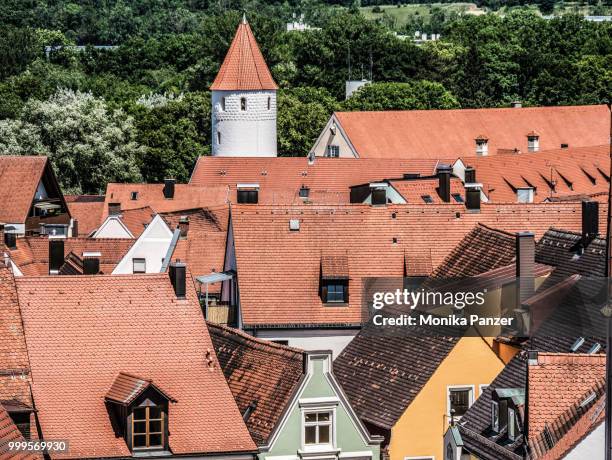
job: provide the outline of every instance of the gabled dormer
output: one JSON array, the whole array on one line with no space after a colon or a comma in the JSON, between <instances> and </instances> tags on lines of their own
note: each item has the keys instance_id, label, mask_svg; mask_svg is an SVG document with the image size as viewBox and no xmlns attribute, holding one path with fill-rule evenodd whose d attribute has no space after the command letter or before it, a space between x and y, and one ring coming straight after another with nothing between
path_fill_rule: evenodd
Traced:
<instances>
[{"instance_id":1,"label":"gabled dormer","mask_svg":"<svg viewBox=\"0 0 612 460\"><path fill-rule=\"evenodd\" d=\"M123 437L128 447L134 454L155 451L168 451L168 422L170 415L170 403L177 402L151 381L121 371L115 379L105 397L105 402L113 429L118 437Z\"/></svg>"},{"instance_id":2,"label":"gabled dormer","mask_svg":"<svg viewBox=\"0 0 612 460\"><path fill-rule=\"evenodd\" d=\"M525 397L525 390L522 388L497 388L492 391L491 402L491 421L490 426L491 432L500 435L505 435L509 442L515 442L522 432Z\"/></svg>"}]
</instances>

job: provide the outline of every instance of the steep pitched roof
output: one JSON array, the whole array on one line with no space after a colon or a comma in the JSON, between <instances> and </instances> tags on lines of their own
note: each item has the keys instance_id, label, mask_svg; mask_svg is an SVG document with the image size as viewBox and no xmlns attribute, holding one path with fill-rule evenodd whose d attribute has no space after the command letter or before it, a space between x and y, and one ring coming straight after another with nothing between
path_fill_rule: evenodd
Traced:
<instances>
[{"instance_id":1,"label":"steep pitched roof","mask_svg":"<svg viewBox=\"0 0 612 460\"><path fill-rule=\"evenodd\" d=\"M109 183L106 189L104 208L102 212L102 221L108 216L108 204L113 203L120 203L122 212L128 210L150 207L154 212L159 213L223 205L227 203L228 191L226 186L211 186L207 184L203 186L196 186L185 184L176 184L173 199L166 199L163 194L164 184L149 184ZM137 200L132 199L132 192L137 192Z\"/></svg>"},{"instance_id":2,"label":"steep pitched roof","mask_svg":"<svg viewBox=\"0 0 612 460\"><path fill-rule=\"evenodd\" d=\"M0 155L0 204L0 222L9 223L19 223L24 222L30 210L37 187L41 179L47 163L47 157L43 156L16 156Z\"/></svg>"},{"instance_id":3,"label":"steep pitched roof","mask_svg":"<svg viewBox=\"0 0 612 460\"><path fill-rule=\"evenodd\" d=\"M64 238L64 256L68 257L71 252L80 258L84 252L97 252L101 253L100 262L100 269L102 273L111 273L116 266L134 243L134 239L106 238L95 239L78 237L80 238ZM45 236L17 238L16 249L7 251L11 259L25 276L32 276L45 275L49 273L49 240Z\"/></svg>"},{"instance_id":4,"label":"steep pitched roof","mask_svg":"<svg viewBox=\"0 0 612 460\"><path fill-rule=\"evenodd\" d=\"M232 210L232 221L238 271L241 309L245 326L303 324L357 324L361 322L362 279L366 277L404 277L405 264L437 267L459 242L479 223L510 232L532 230L538 238L552 225L561 221L563 226L578 230L581 226L580 203L547 204L483 204L480 213L467 212L460 204L403 205L380 207L361 205L329 206L263 206L235 205ZM322 255L343 255L347 257L349 272L349 304L345 307L327 308L319 296L319 281ZM292 219L299 219L299 231L291 231L288 223Z\"/></svg>"},{"instance_id":5,"label":"steep pitched roof","mask_svg":"<svg viewBox=\"0 0 612 460\"><path fill-rule=\"evenodd\" d=\"M116 437L103 399L120 372L145 376L175 399L169 408L169 446L174 454L253 451L255 446L243 422L216 358L211 340L193 286L188 286L186 300L177 299L168 276L163 274L152 275L23 277L17 283L33 377L32 391L42 432L46 439L70 439L70 452L61 457L73 458L130 456L125 440ZM87 420L87 429L83 429L83 420Z\"/></svg>"},{"instance_id":6,"label":"steep pitched roof","mask_svg":"<svg viewBox=\"0 0 612 460\"><path fill-rule=\"evenodd\" d=\"M350 186L390 178L402 178L404 173L410 173L431 176L435 171L438 160L394 160L338 158L316 158L313 163L302 157L254 158L215 157L205 156L199 158L189 184L200 186L224 186L229 188L228 199L236 203L236 188L239 183L259 184L259 204L297 204L305 201L299 197L299 189L303 186L310 188L308 201L316 203L349 203Z\"/></svg>"},{"instance_id":7,"label":"steep pitched roof","mask_svg":"<svg viewBox=\"0 0 612 460\"><path fill-rule=\"evenodd\" d=\"M439 178L421 178L423 179L403 180L393 180L389 182L408 203L416 204L425 202L423 196L429 196L432 203L444 203L438 194ZM459 195L465 200L465 194L464 187L460 179L452 177L450 181L450 192L452 201L456 202L452 195Z\"/></svg>"},{"instance_id":8,"label":"steep pitched roof","mask_svg":"<svg viewBox=\"0 0 612 460\"><path fill-rule=\"evenodd\" d=\"M249 410L248 419L245 415L247 425L255 442L259 445L265 444L290 401L302 378L304 366L304 356L301 350L259 339L237 330L214 324L209 322L208 327L222 369L242 414Z\"/></svg>"},{"instance_id":9,"label":"steep pitched roof","mask_svg":"<svg viewBox=\"0 0 612 460\"><path fill-rule=\"evenodd\" d=\"M138 238L153 218L155 213L150 206L145 206L141 208L130 209L122 211L120 219L129 230L135 238Z\"/></svg>"},{"instance_id":10,"label":"steep pitched roof","mask_svg":"<svg viewBox=\"0 0 612 460\"><path fill-rule=\"evenodd\" d=\"M487 137L489 155L495 155L499 149L516 149L527 152L527 136L534 128L540 135L539 142L540 150L559 149L562 143L575 147L607 144L609 135L610 113L606 105L589 106L473 109L360 112L335 112L336 117L360 158L451 158L476 155L475 139L480 135Z\"/></svg>"},{"instance_id":11,"label":"steep pitched roof","mask_svg":"<svg viewBox=\"0 0 612 460\"><path fill-rule=\"evenodd\" d=\"M581 195L589 195L607 193L609 182L609 145L598 145L600 146L550 150L533 153L507 154L461 159L465 164L474 167L476 172L476 181L483 184L483 190L489 200L499 202L517 202L516 189L523 187L534 187L534 202L548 200L559 201L566 196L577 201Z\"/></svg>"},{"instance_id":12,"label":"steep pitched roof","mask_svg":"<svg viewBox=\"0 0 612 460\"><path fill-rule=\"evenodd\" d=\"M29 385L30 377L30 369L17 293L13 274L0 261L0 401L14 400L31 407L32 404Z\"/></svg>"},{"instance_id":13,"label":"steep pitched roof","mask_svg":"<svg viewBox=\"0 0 612 460\"><path fill-rule=\"evenodd\" d=\"M244 18L238 28L222 65L210 89L215 90L274 90L278 89L261 52L248 22Z\"/></svg>"},{"instance_id":14,"label":"steep pitched roof","mask_svg":"<svg viewBox=\"0 0 612 460\"><path fill-rule=\"evenodd\" d=\"M97 229L102 222L102 212L104 208L104 196L98 195L64 195L65 199L72 217L78 221L78 226L79 236L87 236Z\"/></svg>"},{"instance_id":15,"label":"steep pitched roof","mask_svg":"<svg viewBox=\"0 0 612 460\"><path fill-rule=\"evenodd\" d=\"M40 458L42 456L23 451L10 450L8 443L11 442L20 442L25 440L14 423L2 404L0 404L0 460L30 460Z\"/></svg>"}]
</instances>

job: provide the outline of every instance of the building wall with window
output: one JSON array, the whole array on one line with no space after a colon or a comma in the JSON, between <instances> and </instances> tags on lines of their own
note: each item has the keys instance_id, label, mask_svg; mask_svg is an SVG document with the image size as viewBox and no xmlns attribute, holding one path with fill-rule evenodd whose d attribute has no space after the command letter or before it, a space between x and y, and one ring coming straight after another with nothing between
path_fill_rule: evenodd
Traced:
<instances>
[{"instance_id":1,"label":"building wall with window","mask_svg":"<svg viewBox=\"0 0 612 460\"><path fill-rule=\"evenodd\" d=\"M392 429L389 450L391 460L403 460L407 458L428 458L443 459L444 443L444 436L448 428L450 420L449 414L450 404L449 391L466 389L468 393L468 405L480 397L481 385L488 385L504 369L504 364L482 337L466 337L460 340L432 376Z\"/></svg>"},{"instance_id":2,"label":"building wall with window","mask_svg":"<svg viewBox=\"0 0 612 460\"><path fill-rule=\"evenodd\" d=\"M219 156L271 157L277 156L277 117L276 90L242 91L212 91L212 155Z\"/></svg>"},{"instance_id":3,"label":"building wall with window","mask_svg":"<svg viewBox=\"0 0 612 460\"><path fill-rule=\"evenodd\" d=\"M380 460L380 441L370 436L353 411L332 374L331 363L331 356L327 351L307 354L307 370L306 377L299 389L287 413L276 428L270 439L269 446L265 447L259 455L259 460L298 460L313 455L319 458L358 457L363 460Z\"/></svg>"},{"instance_id":4,"label":"building wall with window","mask_svg":"<svg viewBox=\"0 0 612 460\"><path fill-rule=\"evenodd\" d=\"M341 127L334 116L332 116L323 130L312 148L310 153L315 156L323 157L336 156L342 158L355 158L357 156L347 137L344 133Z\"/></svg>"},{"instance_id":5,"label":"building wall with window","mask_svg":"<svg viewBox=\"0 0 612 460\"><path fill-rule=\"evenodd\" d=\"M108 216L104 222L100 226L92 236L94 238L134 238L134 237L129 230L123 223L119 217L115 216Z\"/></svg>"}]
</instances>

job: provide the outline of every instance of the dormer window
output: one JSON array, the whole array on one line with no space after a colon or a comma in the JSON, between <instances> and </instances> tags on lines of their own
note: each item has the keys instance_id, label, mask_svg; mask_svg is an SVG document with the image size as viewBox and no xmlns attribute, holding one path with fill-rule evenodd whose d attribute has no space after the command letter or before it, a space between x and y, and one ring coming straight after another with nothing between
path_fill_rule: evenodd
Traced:
<instances>
[{"instance_id":1,"label":"dormer window","mask_svg":"<svg viewBox=\"0 0 612 460\"><path fill-rule=\"evenodd\" d=\"M479 136L475 139L476 145L476 154L480 156L484 156L488 155L488 138L487 138L483 136Z\"/></svg>"},{"instance_id":2,"label":"dormer window","mask_svg":"<svg viewBox=\"0 0 612 460\"><path fill-rule=\"evenodd\" d=\"M247 99L245 97L241 97L243 98L240 98L240 105L241 111L246 111L247 109Z\"/></svg>"},{"instance_id":3,"label":"dormer window","mask_svg":"<svg viewBox=\"0 0 612 460\"><path fill-rule=\"evenodd\" d=\"M516 192L517 196L517 202L520 203L532 203L534 200L534 191L533 187L526 187L522 188L517 188Z\"/></svg>"},{"instance_id":4,"label":"dormer window","mask_svg":"<svg viewBox=\"0 0 612 460\"><path fill-rule=\"evenodd\" d=\"M528 141L528 151L531 152L535 152L539 151L539 136L536 132L532 132L527 135Z\"/></svg>"},{"instance_id":5,"label":"dormer window","mask_svg":"<svg viewBox=\"0 0 612 460\"><path fill-rule=\"evenodd\" d=\"M259 184L238 184L237 189L237 203L242 204L258 204L258 196Z\"/></svg>"},{"instance_id":6,"label":"dormer window","mask_svg":"<svg viewBox=\"0 0 612 460\"><path fill-rule=\"evenodd\" d=\"M105 397L105 402L111 416L111 424L117 436L123 437L131 451L168 450L168 426L169 402L177 402L150 381L121 371L115 379Z\"/></svg>"},{"instance_id":7,"label":"dormer window","mask_svg":"<svg viewBox=\"0 0 612 460\"><path fill-rule=\"evenodd\" d=\"M387 183L370 183L371 195L371 205L387 205Z\"/></svg>"},{"instance_id":8,"label":"dormer window","mask_svg":"<svg viewBox=\"0 0 612 460\"><path fill-rule=\"evenodd\" d=\"M322 256L321 261L321 269L320 294L322 302L328 304L344 304L348 303L349 288L348 259L346 255Z\"/></svg>"},{"instance_id":9,"label":"dormer window","mask_svg":"<svg viewBox=\"0 0 612 460\"><path fill-rule=\"evenodd\" d=\"M496 401L492 401L491 404L491 427L494 432L498 433L499 431L499 405Z\"/></svg>"},{"instance_id":10,"label":"dormer window","mask_svg":"<svg viewBox=\"0 0 612 460\"><path fill-rule=\"evenodd\" d=\"M309 194L310 190L308 187L304 186L302 186L299 191L299 194L300 198L306 199L309 198Z\"/></svg>"},{"instance_id":11,"label":"dormer window","mask_svg":"<svg viewBox=\"0 0 612 460\"><path fill-rule=\"evenodd\" d=\"M326 155L324 156L331 158L339 158L339 146L337 145L328 145L327 148Z\"/></svg>"},{"instance_id":12,"label":"dormer window","mask_svg":"<svg viewBox=\"0 0 612 460\"><path fill-rule=\"evenodd\" d=\"M135 201L136 200L138 199L138 191L132 191L130 197L131 195L131 200Z\"/></svg>"}]
</instances>

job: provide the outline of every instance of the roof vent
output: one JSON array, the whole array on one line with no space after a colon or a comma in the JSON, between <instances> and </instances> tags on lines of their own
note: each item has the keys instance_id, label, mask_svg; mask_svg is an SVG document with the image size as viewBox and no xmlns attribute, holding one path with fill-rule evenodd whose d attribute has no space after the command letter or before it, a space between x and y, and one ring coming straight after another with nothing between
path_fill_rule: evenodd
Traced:
<instances>
[{"instance_id":1,"label":"roof vent","mask_svg":"<svg viewBox=\"0 0 612 460\"><path fill-rule=\"evenodd\" d=\"M299 219L290 219L289 223L289 227L290 231L299 231L300 229L300 223Z\"/></svg>"},{"instance_id":2,"label":"roof vent","mask_svg":"<svg viewBox=\"0 0 612 460\"><path fill-rule=\"evenodd\" d=\"M538 351L536 350L528 350L527 354L528 362L529 365L537 365L538 363Z\"/></svg>"},{"instance_id":3,"label":"roof vent","mask_svg":"<svg viewBox=\"0 0 612 460\"><path fill-rule=\"evenodd\" d=\"M585 343L585 341L584 337L579 337L570 348L570 351L575 352Z\"/></svg>"},{"instance_id":4,"label":"roof vent","mask_svg":"<svg viewBox=\"0 0 612 460\"><path fill-rule=\"evenodd\" d=\"M518 100L511 102L511 108L522 108L522 102Z\"/></svg>"},{"instance_id":5,"label":"roof vent","mask_svg":"<svg viewBox=\"0 0 612 460\"><path fill-rule=\"evenodd\" d=\"M598 353L601 349L602 348L601 344L597 343L596 343L591 346L587 353L589 354L593 354Z\"/></svg>"}]
</instances>

